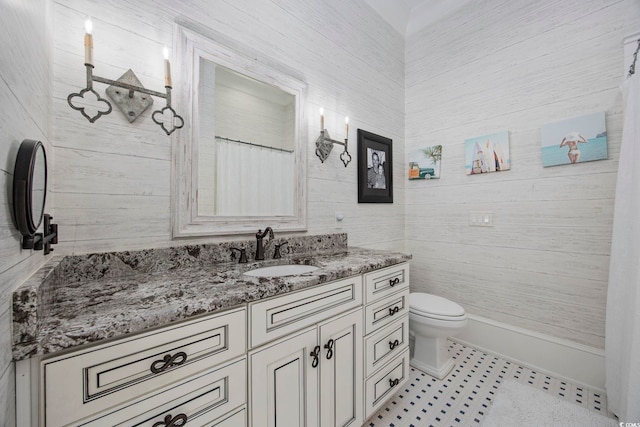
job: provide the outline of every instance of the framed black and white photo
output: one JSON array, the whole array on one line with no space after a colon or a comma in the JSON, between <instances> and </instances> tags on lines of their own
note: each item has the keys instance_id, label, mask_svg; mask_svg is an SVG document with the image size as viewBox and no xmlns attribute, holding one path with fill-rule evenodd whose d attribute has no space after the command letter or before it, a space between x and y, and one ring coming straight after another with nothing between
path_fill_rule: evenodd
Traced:
<instances>
[{"instance_id":1,"label":"framed black and white photo","mask_svg":"<svg viewBox=\"0 0 640 427\"><path fill-rule=\"evenodd\" d=\"M358 143L358 203L393 203L392 168L392 140L360 129L357 130Z\"/></svg>"}]
</instances>

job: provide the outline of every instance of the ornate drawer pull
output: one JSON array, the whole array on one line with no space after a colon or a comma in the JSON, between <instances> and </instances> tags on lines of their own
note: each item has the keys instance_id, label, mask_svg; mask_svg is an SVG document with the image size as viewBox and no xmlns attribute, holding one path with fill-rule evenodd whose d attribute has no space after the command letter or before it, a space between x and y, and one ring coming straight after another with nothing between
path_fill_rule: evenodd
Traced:
<instances>
[{"instance_id":1,"label":"ornate drawer pull","mask_svg":"<svg viewBox=\"0 0 640 427\"><path fill-rule=\"evenodd\" d=\"M400 283L400 278L396 277L395 279L390 279L389 282L390 287L392 287Z\"/></svg>"},{"instance_id":2,"label":"ornate drawer pull","mask_svg":"<svg viewBox=\"0 0 640 427\"><path fill-rule=\"evenodd\" d=\"M399 312L400 308L396 306L392 308L389 308L389 316L393 316L395 314Z\"/></svg>"},{"instance_id":3,"label":"ornate drawer pull","mask_svg":"<svg viewBox=\"0 0 640 427\"><path fill-rule=\"evenodd\" d=\"M187 354L184 352L179 352L172 356L169 354L165 355L162 360L158 360L153 362L150 369L152 373L156 374L164 371L168 369L173 366L180 365L186 362L187 358Z\"/></svg>"},{"instance_id":4,"label":"ornate drawer pull","mask_svg":"<svg viewBox=\"0 0 640 427\"><path fill-rule=\"evenodd\" d=\"M391 351L399 345L399 340L397 339L393 341L389 341L389 345Z\"/></svg>"},{"instance_id":5,"label":"ornate drawer pull","mask_svg":"<svg viewBox=\"0 0 640 427\"><path fill-rule=\"evenodd\" d=\"M334 340L332 339L330 339L324 346L325 349L328 349L326 357L327 360L329 360L332 358L333 354L333 350Z\"/></svg>"},{"instance_id":6,"label":"ornate drawer pull","mask_svg":"<svg viewBox=\"0 0 640 427\"><path fill-rule=\"evenodd\" d=\"M179 414L175 417L173 417L169 414L165 416L163 421L156 422L152 427L177 427L184 426L187 422L187 415L183 414Z\"/></svg>"},{"instance_id":7,"label":"ornate drawer pull","mask_svg":"<svg viewBox=\"0 0 640 427\"><path fill-rule=\"evenodd\" d=\"M313 357L312 363L312 367L315 368L318 366L319 361L320 351L321 349L319 345L317 347L316 345L314 349L310 354L310 356Z\"/></svg>"},{"instance_id":8,"label":"ornate drawer pull","mask_svg":"<svg viewBox=\"0 0 640 427\"><path fill-rule=\"evenodd\" d=\"M398 385L400 380L398 379L393 379L395 380L389 379L390 387L391 388L397 385Z\"/></svg>"}]
</instances>

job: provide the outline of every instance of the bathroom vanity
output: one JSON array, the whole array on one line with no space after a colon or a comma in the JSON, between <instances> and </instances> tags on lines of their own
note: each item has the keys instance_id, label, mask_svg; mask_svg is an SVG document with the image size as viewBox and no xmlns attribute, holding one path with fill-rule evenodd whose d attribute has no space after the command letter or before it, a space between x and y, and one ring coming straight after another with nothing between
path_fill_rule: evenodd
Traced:
<instances>
[{"instance_id":1,"label":"bathroom vanity","mask_svg":"<svg viewBox=\"0 0 640 427\"><path fill-rule=\"evenodd\" d=\"M15 360L18 426L114 425L189 426L359 426L402 386L408 375L408 303L409 282L408 255L346 247L346 235L331 235L319 240L320 248L311 254L290 238L290 250L283 259L243 265L229 262L210 263L210 259L224 259L228 251L225 244L60 258L52 261L14 292L14 356ZM289 263L315 265L318 270L293 276L256 277L243 274L259 267Z\"/></svg>"}]
</instances>

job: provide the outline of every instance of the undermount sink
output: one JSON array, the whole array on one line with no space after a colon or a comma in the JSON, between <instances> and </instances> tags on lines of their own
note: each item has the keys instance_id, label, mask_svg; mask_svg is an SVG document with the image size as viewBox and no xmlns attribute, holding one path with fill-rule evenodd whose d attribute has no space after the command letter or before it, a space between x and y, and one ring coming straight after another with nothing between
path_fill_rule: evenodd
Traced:
<instances>
[{"instance_id":1,"label":"undermount sink","mask_svg":"<svg viewBox=\"0 0 640 427\"><path fill-rule=\"evenodd\" d=\"M248 271L243 274L255 277L276 277L296 275L312 272L318 269L318 267L309 265L293 264L281 265L259 268Z\"/></svg>"}]
</instances>

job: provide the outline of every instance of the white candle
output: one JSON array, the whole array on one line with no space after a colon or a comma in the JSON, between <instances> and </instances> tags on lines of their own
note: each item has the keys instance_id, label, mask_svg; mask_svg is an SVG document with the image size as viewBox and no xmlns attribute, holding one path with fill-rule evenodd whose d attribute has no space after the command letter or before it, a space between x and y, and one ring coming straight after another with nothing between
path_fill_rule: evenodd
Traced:
<instances>
[{"instance_id":1,"label":"white candle","mask_svg":"<svg viewBox=\"0 0 640 427\"><path fill-rule=\"evenodd\" d=\"M321 132L324 131L324 109L322 108L320 108L320 116Z\"/></svg>"},{"instance_id":2,"label":"white candle","mask_svg":"<svg viewBox=\"0 0 640 427\"><path fill-rule=\"evenodd\" d=\"M85 23L85 27L86 33L84 37L85 59L85 64L93 65L93 47L92 26L92 22L89 18Z\"/></svg>"},{"instance_id":3,"label":"white candle","mask_svg":"<svg viewBox=\"0 0 640 427\"><path fill-rule=\"evenodd\" d=\"M172 85L171 75L170 68L169 55L168 48L164 46L163 50L164 64L165 86L166 87L171 87Z\"/></svg>"},{"instance_id":4,"label":"white candle","mask_svg":"<svg viewBox=\"0 0 640 427\"><path fill-rule=\"evenodd\" d=\"M347 115L345 118L345 132L346 138L348 138L349 128L349 118Z\"/></svg>"}]
</instances>

